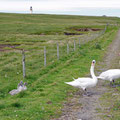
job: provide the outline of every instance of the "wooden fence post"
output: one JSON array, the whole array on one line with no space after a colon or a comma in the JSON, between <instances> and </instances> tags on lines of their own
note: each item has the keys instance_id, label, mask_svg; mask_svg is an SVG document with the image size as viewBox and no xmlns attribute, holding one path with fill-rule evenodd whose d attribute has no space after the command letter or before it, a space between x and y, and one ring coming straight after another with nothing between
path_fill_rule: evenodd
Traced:
<instances>
[{"instance_id":1,"label":"wooden fence post","mask_svg":"<svg viewBox=\"0 0 120 120\"><path fill-rule=\"evenodd\" d=\"M59 61L59 44L57 42L57 58Z\"/></svg>"},{"instance_id":2,"label":"wooden fence post","mask_svg":"<svg viewBox=\"0 0 120 120\"><path fill-rule=\"evenodd\" d=\"M44 46L44 65L46 68L46 46Z\"/></svg>"},{"instance_id":3,"label":"wooden fence post","mask_svg":"<svg viewBox=\"0 0 120 120\"><path fill-rule=\"evenodd\" d=\"M79 39L79 49L80 47L80 37Z\"/></svg>"},{"instance_id":4,"label":"wooden fence post","mask_svg":"<svg viewBox=\"0 0 120 120\"><path fill-rule=\"evenodd\" d=\"M23 80L26 76L26 72L25 65L25 52L23 48L22 53L22 58L23 70Z\"/></svg>"},{"instance_id":5,"label":"wooden fence post","mask_svg":"<svg viewBox=\"0 0 120 120\"><path fill-rule=\"evenodd\" d=\"M74 39L74 52L76 49L76 44Z\"/></svg>"},{"instance_id":6,"label":"wooden fence post","mask_svg":"<svg viewBox=\"0 0 120 120\"><path fill-rule=\"evenodd\" d=\"M67 42L67 54L69 54L69 44Z\"/></svg>"}]
</instances>

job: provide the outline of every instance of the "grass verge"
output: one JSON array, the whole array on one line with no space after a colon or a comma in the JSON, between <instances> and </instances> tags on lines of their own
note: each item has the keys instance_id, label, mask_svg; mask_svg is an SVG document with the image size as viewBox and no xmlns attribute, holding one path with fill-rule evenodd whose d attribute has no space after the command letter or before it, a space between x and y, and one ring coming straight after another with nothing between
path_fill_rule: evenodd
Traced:
<instances>
[{"instance_id":1,"label":"grass verge","mask_svg":"<svg viewBox=\"0 0 120 120\"><path fill-rule=\"evenodd\" d=\"M77 48L76 52L72 52L69 56L61 58L60 61L57 61L50 65L46 68L43 68L40 72L38 68L34 67L33 66L32 72L28 70L27 76L28 77L24 80L28 82L28 90L24 92L17 95L13 96L8 95L8 91L14 88L19 78L19 76L15 75L15 71L12 71L12 67L11 64L7 64L6 68L5 70L5 66L1 67L1 71L2 80L4 82L4 86L1 86L0 92L1 102L0 107L1 111L0 112L1 120L10 119L17 120L21 119L22 120L26 119L33 120L48 120L55 117L59 117L61 113L62 104L66 99L68 97L72 97L72 95L68 95L68 93L76 91L77 90L72 87L65 84L64 83L64 82L73 80L72 79L72 77L76 77L74 78L85 76L88 72L89 74L89 69L91 61L94 59L98 62L98 61L102 60L104 54L106 50L108 45L111 43L115 36L118 29L117 27L113 27L115 28L110 28L111 30L106 31L106 33L97 39L93 41L91 41L81 46L81 48ZM3 72L7 73L8 77L3 77L5 75ZM96 46L96 42L98 46L99 44L99 47ZM39 63L37 63L37 66L39 66ZM14 84L13 80L14 81L17 80ZM13 55L13 53L10 54Z\"/></svg>"}]
</instances>

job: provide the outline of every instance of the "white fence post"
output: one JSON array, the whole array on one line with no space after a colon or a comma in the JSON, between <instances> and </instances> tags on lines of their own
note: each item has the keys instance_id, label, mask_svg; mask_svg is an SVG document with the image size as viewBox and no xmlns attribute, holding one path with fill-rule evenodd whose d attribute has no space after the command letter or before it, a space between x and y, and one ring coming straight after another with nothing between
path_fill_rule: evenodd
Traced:
<instances>
[{"instance_id":1,"label":"white fence post","mask_svg":"<svg viewBox=\"0 0 120 120\"><path fill-rule=\"evenodd\" d=\"M44 65L46 68L46 46L44 46Z\"/></svg>"},{"instance_id":2,"label":"white fence post","mask_svg":"<svg viewBox=\"0 0 120 120\"><path fill-rule=\"evenodd\" d=\"M69 44L67 42L67 54L69 54Z\"/></svg>"},{"instance_id":3,"label":"white fence post","mask_svg":"<svg viewBox=\"0 0 120 120\"><path fill-rule=\"evenodd\" d=\"M80 47L80 37L79 39L79 49Z\"/></svg>"},{"instance_id":4,"label":"white fence post","mask_svg":"<svg viewBox=\"0 0 120 120\"><path fill-rule=\"evenodd\" d=\"M74 52L76 49L76 44L74 39Z\"/></svg>"},{"instance_id":5,"label":"white fence post","mask_svg":"<svg viewBox=\"0 0 120 120\"><path fill-rule=\"evenodd\" d=\"M22 53L22 58L23 70L23 80L26 76L26 72L25 65L25 52L23 48Z\"/></svg>"}]
</instances>

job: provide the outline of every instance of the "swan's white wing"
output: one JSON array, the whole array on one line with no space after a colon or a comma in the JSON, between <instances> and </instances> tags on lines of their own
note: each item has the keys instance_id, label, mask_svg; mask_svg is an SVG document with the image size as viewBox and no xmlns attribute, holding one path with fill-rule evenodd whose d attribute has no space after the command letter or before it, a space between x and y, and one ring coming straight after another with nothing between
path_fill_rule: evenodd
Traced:
<instances>
[{"instance_id":1,"label":"swan's white wing","mask_svg":"<svg viewBox=\"0 0 120 120\"><path fill-rule=\"evenodd\" d=\"M89 82L91 81L87 82L84 82L80 83L81 88L86 89L84 88L94 87L96 84L97 83L93 81Z\"/></svg>"},{"instance_id":2,"label":"swan's white wing","mask_svg":"<svg viewBox=\"0 0 120 120\"><path fill-rule=\"evenodd\" d=\"M109 80L109 75L111 74L107 71L103 72L96 78L99 78L105 80Z\"/></svg>"},{"instance_id":3,"label":"swan's white wing","mask_svg":"<svg viewBox=\"0 0 120 120\"><path fill-rule=\"evenodd\" d=\"M79 78L75 81L77 81L81 84L80 85L83 89L88 87L92 87L96 85L97 82L95 82L97 81L91 78Z\"/></svg>"},{"instance_id":4,"label":"swan's white wing","mask_svg":"<svg viewBox=\"0 0 120 120\"><path fill-rule=\"evenodd\" d=\"M80 83L87 82L91 82L92 78L77 78L79 79L75 79L75 81L79 81Z\"/></svg>"},{"instance_id":5,"label":"swan's white wing","mask_svg":"<svg viewBox=\"0 0 120 120\"><path fill-rule=\"evenodd\" d=\"M65 82L66 84L76 87L80 87L80 83L77 81L73 81L71 82Z\"/></svg>"},{"instance_id":6,"label":"swan's white wing","mask_svg":"<svg viewBox=\"0 0 120 120\"><path fill-rule=\"evenodd\" d=\"M101 73L98 77L98 78L102 79L106 80L104 79L108 80L112 79L116 79L120 77L120 69L112 69L108 70L104 72Z\"/></svg>"},{"instance_id":7,"label":"swan's white wing","mask_svg":"<svg viewBox=\"0 0 120 120\"><path fill-rule=\"evenodd\" d=\"M113 69L114 70L111 70L110 76L113 80L114 79L120 78L120 69Z\"/></svg>"},{"instance_id":8,"label":"swan's white wing","mask_svg":"<svg viewBox=\"0 0 120 120\"><path fill-rule=\"evenodd\" d=\"M89 78L79 78L71 82L64 82L67 84L78 88L82 88L83 90L88 87L92 87L96 85L96 83L93 79Z\"/></svg>"}]
</instances>

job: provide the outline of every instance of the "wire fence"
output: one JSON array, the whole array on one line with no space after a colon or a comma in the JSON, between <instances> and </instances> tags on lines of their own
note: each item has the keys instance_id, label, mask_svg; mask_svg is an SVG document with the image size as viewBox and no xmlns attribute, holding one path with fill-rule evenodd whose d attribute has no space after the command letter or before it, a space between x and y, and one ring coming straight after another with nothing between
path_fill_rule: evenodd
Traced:
<instances>
[{"instance_id":1,"label":"wire fence","mask_svg":"<svg viewBox=\"0 0 120 120\"><path fill-rule=\"evenodd\" d=\"M72 38L72 40L62 41L63 42L58 41L54 43L50 46L44 46L38 47L41 49L34 49L30 50L22 49L15 49L8 53L1 52L0 57L0 58L2 62L0 64L1 68L4 64L4 69L3 69L2 73L5 75L6 75L3 71L12 71L12 67L16 73L17 74L23 74L23 80L26 76L26 71L29 72L33 72L34 68L35 69L41 70L39 68L47 67L48 66L55 62L60 60L60 59L65 57L69 55L71 53L77 51L77 49L81 47L81 45L85 44L90 41L94 40L98 37L99 37L105 33L106 29L106 26L105 29L98 32L97 32L91 34L87 34L82 37ZM5 59L8 58L10 59ZM22 59L22 63L21 61ZM17 67L14 67L15 66Z\"/></svg>"}]
</instances>

